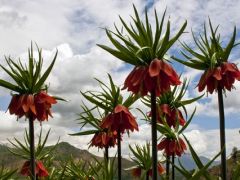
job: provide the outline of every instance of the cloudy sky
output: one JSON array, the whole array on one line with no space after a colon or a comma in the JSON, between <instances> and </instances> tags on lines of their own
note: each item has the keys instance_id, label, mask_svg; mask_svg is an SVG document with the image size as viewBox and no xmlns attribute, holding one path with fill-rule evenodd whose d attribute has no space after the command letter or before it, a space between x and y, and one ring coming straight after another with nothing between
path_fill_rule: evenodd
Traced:
<instances>
[{"instance_id":1,"label":"cloudy sky","mask_svg":"<svg viewBox=\"0 0 240 180\"><path fill-rule=\"evenodd\" d=\"M41 125L46 132L50 127L52 131L49 143L56 143L58 136L63 141L67 141L79 148L84 149L88 148L88 143L91 137L72 137L67 135L79 130L77 123L77 113L82 112L80 107L82 99L80 91L92 90L96 89L97 85L93 78L95 77L107 83L107 73L111 74L116 84L121 86L132 67L126 65L98 47L96 43L110 45L103 28L113 29L114 22L121 27L118 16L119 14L127 21L131 21L130 15L133 15L133 2L142 16L143 10L148 6L150 20L153 20L153 9L156 9L160 17L167 6L167 15L171 21L173 34L179 28L184 21L188 20L187 32L193 31L197 33L201 32L204 23L210 17L214 26L220 24L219 31L226 43L233 30L235 24L239 30L240 16L238 12L240 8L240 1L236 0L199 0L162 0L158 1L136 0L67 0L0 0L0 52L1 64L4 64L4 55L10 55L15 58L27 59L27 49L32 41L37 43L43 50L45 66L49 64L57 48L59 52L56 64L47 82L50 86L50 93L66 98L69 102L59 102L54 109L54 118ZM191 125L185 133L199 154L212 158L219 150L217 94L212 94L187 108L190 112L197 106L197 112ZM240 116L240 101L238 94L240 87L240 83L235 83L236 90L232 90L225 99L227 147L228 155L234 145L240 148L239 142ZM7 138L21 137L28 124L23 120L16 122L16 118L6 112L10 99L10 92L0 88L0 143L7 143ZM139 132L131 134L130 138L124 136L123 154L128 156L128 143L141 143L150 138L150 130L148 125L141 123ZM191 82L186 97L194 97L200 94L194 89L198 81L200 72L183 67L178 64L172 63L185 77L191 77ZM240 58L239 47L237 47L230 57L232 62L239 62ZM185 33L180 39L190 44L193 42L190 33ZM181 47L178 42L169 53L177 55ZM0 78L7 79L6 74L0 70ZM100 154L96 148L91 148L90 152ZM37 122L35 128L39 131L40 126Z\"/></svg>"}]
</instances>

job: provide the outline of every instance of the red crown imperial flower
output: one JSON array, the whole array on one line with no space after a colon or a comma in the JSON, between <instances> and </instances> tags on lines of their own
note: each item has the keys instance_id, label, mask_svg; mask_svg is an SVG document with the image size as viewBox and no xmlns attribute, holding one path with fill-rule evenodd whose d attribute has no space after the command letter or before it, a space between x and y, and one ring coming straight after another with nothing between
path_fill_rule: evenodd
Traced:
<instances>
[{"instance_id":1,"label":"red crown imperial flower","mask_svg":"<svg viewBox=\"0 0 240 180\"><path fill-rule=\"evenodd\" d=\"M159 144L158 145L158 150L164 150L164 152L167 156L171 156L176 154L176 155L180 157L184 152L184 151L188 149L187 148L185 142L180 138L179 137L177 141L176 139L163 138Z\"/></svg>"},{"instance_id":2,"label":"red crown imperial flower","mask_svg":"<svg viewBox=\"0 0 240 180\"><path fill-rule=\"evenodd\" d=\"M51 112L51 108L52 104L56 104L57 102L55 98L51 96L49 96L46 92L42 91L34 95L30 94L14 95L13 96L10 103L8 108L10 113L10 114L14 114L17 115L18 118L20 118L25 115L26 117L30 117L34 120L36 119L40 121L48 120L48 116L52 116Z\"/></svg>"},{"instance_id":3,"label":"red crown imperial flower","mask_svg":"<svg viewBox=\"0 0 240 180\"><path fill-rule=\"evenodd\" d=\"M35 166L36 164L36 168L35 173L38 177L47 177L49 175L48 172L41 161L36 161ZM30 161L26 161L23 165L21 169L20 174L22 174L24 176L29 176L31 175L30 166Z\"/></svg>"},{"instance_id":4,"label":"red crown imperial flower","mask_svg":"<svg viewBox=\"0 0 240 180\"><path fill-rule=\"evenodd\" d=\"M169 91L171 85L177 85L181 84L181 81L180 81L178 76L174 69L173 70L172 66L162 60L154 59L150 64L149 66L136 66L131 72L125 80L123 89L128 89L126 90L131 91L135 94L139 94L143 96L147 95L148 92L152 92L154 90L156 94L156 96L159 96L165 92Z\"/></svg>"},{"instance_id":5,"label":"red crown imperial flower","mask_svg":"<svg viewBox=\"0 0 240 180\"><path fill-rule=\"evenodd\" d=\"M125 106L121 105L118 105L114 108L114 112L106 116L101 125L101 128L106 129L104 128L108 129L113 132L118 130L122 133L126 130L130 130L132 131L137 130L138 132L138 125L135 118L134 117Z\"/></svg>"},{"instance_id":6,"label":"red crown imperial flower","mask_svg":"<svg viewBox=\"0 0 240 180\"><path fill-rule=\"evenodd\" d=\"M117 143L117 132L97 132L99 133L95 133L94 137L92 138L90 146L95 146L99 148L112 147L114 147Z\"/></svg>"},{"instance_id":7,"label":"red crown imperial flower","mask_svg":"<svg viewBox=\"0 0 240 180\"><path fill-rule=\"evenodd\" d=\"M222 89L226 89L225 88L230 91L233 87L235 80L240 80L240 72L236 65L237 64L232 63L224 62L221 66L206 70L202 76L197 86L200 93L202 91L207 87L207 93L208 91L211 95L213 92L213 91L218 89L218 87Z\"/></svg>"}]
</instances>

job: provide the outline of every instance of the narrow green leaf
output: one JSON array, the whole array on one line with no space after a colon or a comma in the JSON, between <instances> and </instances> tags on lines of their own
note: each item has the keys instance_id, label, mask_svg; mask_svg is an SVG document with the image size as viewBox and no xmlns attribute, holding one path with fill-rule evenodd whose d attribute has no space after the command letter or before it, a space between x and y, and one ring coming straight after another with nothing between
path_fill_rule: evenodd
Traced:
<instances>
[{"instance_id":1,"label":"narrow green leaf","mask_svg":"<svg viewBox=\"0 0 240 180\"><path fill-rule=\"evenodd\" d=\"M98 130L88 130L86 131L81 132L70 134L68 135L73 136L78 136L87 135L94 134L100 131Z\"/></svg>"},{"instance_id":2,"label":"narrow green leaf","mask_svg":"<svg viewBox=\"0 0 240 180\"><path fill-rule=\"evenodd\" d=\"M191 144L183 134L185 140L186 140L187 143L192 156L196 164L199 169L203 168L204 166L201 161L197 154L191 145Z\"/></svg>"},{"instance_id":3,"label":"narrow green leaf","mask_svg":"<svg viewBox=\"0 0 240 180\"><path fill-rule=\"evenodd\" d=\"M191 116L184 126L179 130L178 134L184 133L183 132L188 126L192 120L196 111L196 106L192 114L191 115Z\"/></svg>"},{"instance_id":4,"label":"narrow green leaf","mask_svg":"<svg viewBox=\"0 0 240 180\"><path fill-rule=\"evenodd\" d=\"M224 60L228 60L228 58L232 49L234 46L236 35L236 27L235 25L232 37L229 42L227 46L224 50L224 58L223 56Z\"/></svg>"},{"instance_id":5,"label":"narrow green leaf","mask_svg":"<svg viewBox=\"0 0 240 180\"><path fill-rule=\"evenodd\" d=\"M57 57L58 51L56 51L54 58L52 62L45 72L42 76L37 83L34 88L34 91L41 89L42 86L49 75L53 67Z\"/></svg>"},{"instance_id":6,"label":"narrow green leaf","mask_svg":"<svg viewBox=\"0 0 240 180\"><path fill-rule=\"evenodd\" d=\"M187 100L181 101L180 104L182 104L184 106L192 103L196 101L197 101L202 98L205 94L203 94L199 96L198 97Z\"/></svg>"},{"instance_id":7,"label":"narrow green leaf","mask_svg":"<svg viewBox=\"0 0 240 180\"><path fill-rule=\"evenodd\" d=\"M0 80L0 86L1 86L10 90L21 93L22 90L17 86L10 83L1 79Z\"/></svg>"},{"instance_id":8,"label":"narrow green leaf","mask_svg":"<svg viewBox=\"0 0 240 180\"><path fill-rule=\"evenodd\" d=\"M172 47L173 44L177 41L184 31L187 25L187 21L185 21L181 28L178 32L167 44L162 54L164 57L164 54L168 51L170 47Z\"/></svg>"},{"instance_id":9,"label":"narrow green leaf","mask_svg":"<svg viewBox=\"0 0 240 180\"><path fill-rule=\"evenodd\" d=\"M178 62L192 68L200 70L205 70L206 68L207 67L203 64L201 65L197 64L196 66L196 64L185 61L182 60L173 56L172 55L172 59L173 59Z\"/></svg>"}]
</instances>

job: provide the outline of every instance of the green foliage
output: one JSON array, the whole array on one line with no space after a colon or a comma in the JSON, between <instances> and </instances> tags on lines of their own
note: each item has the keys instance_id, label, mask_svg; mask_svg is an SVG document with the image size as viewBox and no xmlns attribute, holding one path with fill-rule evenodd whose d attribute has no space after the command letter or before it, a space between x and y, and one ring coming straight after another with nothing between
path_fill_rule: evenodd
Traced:
<instances>
[{"instance_id":1,"label":"green foliage","mask_svg":"<svg viewBox=\"0 0 240 180\"><path fill-rule=\"evenodd\" d=\"M76 161L72 158L67 164L65 167L65 173L64 171L65 178L74 180L75 179L83 180L90 179L92 178L96 170L98 172L100 170L100 166L97 163L93 162L87 162L80 159L81 160ZM95 168L92 168L93 167Z\"/></svg>"},{"instance_id":2,"label":"green foliage","mask_svg":"<svg viewBox=\"0 0 240 180\"><path fill-rule=\"evenodd\" d=\"M108 86L101 81L97 79L96 80L98 81L101 88L101 91L90 91L84 92L86 93L81 92L82 95L95 106L100 108L103 109L106 114L110 113L108 112L113 112L114 108L119 104L121 104L125 106L126 107L130 107L138 98L138 96L130 94L124 101L124 99L122 95L120 93L120 88L115 85L113 81L111 76L108 73L109 82L110 82L109 86Z\"/></svg>"},{"instance_id":3,"label":"green foliage","mask_svg":"<svg viewBox=\"0 0 240 180\"><path fill-rule=\"evenodd\" d=\"M129 148L134 157L131 157L131 159L136 165L126 169L126 170L130 171L135 168L141 168L141 169L143 172L141 176L141 179L143 179L147 176L147 172L152 168L152 158L150 152L150 143L146 143L146 145L142 146L136 144L134 148L130 145L129 144Z\"/></svg>"},{"instance_id":4,"label":"green foliage","mask_svg":"<svg viewBox=\"0 0 240 180\"><path fill-rule=\"evenodd\" d=\"M95 173L94 177L98 180L103 180L101 179L108 180L113 180L116 174L116 170L117 170L116 166L114 166L114 161L115 163L116 156L112 158L112 159L100 161L99 160L95 158L96 165L94 166L93 167L90 163L91 168L94 172Z\"/></svg>"},{"instance_id":5,"label":"green foliage","mask_svg":"<svg viewBox=\"0 0 240 180\"><path fill-rule=\"evenodd\" d=\"M52 69L57 57L58 52L56 52L54 57L51 63L44 73L42 73L42 67L43 61L42 54L42 50L37 47L38 51L38 59L37 61L34 57L32 44L31 43L31 47L28 51L28 66L22 64L21 60L20 59L17 63L9 57L5 58L6 62L9 67L9 69L8 69L2 65L0 65L1 68L11 77L14 82L15 83L11 83L4 80L0 79L0 86L1 86L10 90L16 92L20 94L32 94L37 93L42 90L46 90L48 86L44 86L44 83L49 75Z\"/></svg>"},{"instance_id":6,"label":"green foliage","mask_svg":"<svg viewBox=\"0 0 240 180\"><path fill-rule=\"evenodd\" d=\"M227 62L229 57L230 53L234 47L238 45L239 43L235 44L236 32L236 28L235 26L231 38L228 43L224 48L222 45L222 41L220 36L221 35L217 33L218 27L218 26L214 29L212 25L211 21L209 18L210 34L210 38L208 38L208 34L206 29L206 25L204 23L204 33L199 35L199 39L195 36L193 32L192 33L193 39L197 48L197 51L195 51L189 46L185 43L181 43L183 47L189 54L189 55L182 51L181 52L181 53L187 61L179 59L180 58L173 57L173 59L185 65L195 69L204 70L211 68L211 69L220 65L224 62Z\"/></svg>"},{"instance_id":7,"label":"green foliage","mask_svg":"<svg viewBox=\"0 0 240 180\"><path fill-rule=\"evenodd\" d=\"M79 133L70 134L68 135L75 136L88 135L97 133L98 132L102 131L101 127L100 129L100 124L102 120L103 116L98 107L93 107L95 108L89 109L83 102L83 105L81 105L83 112L82 111L79 115L79 118L77 119L78 123L79 124L81 125L80 129L81 131L83 127L87 125L92 127L94 129L83 131L77 132ZM96 114L95 116L93 110L97 110L99 118L96 118Z\"/></svg>"},{"instance_id":8,"label":"green foliage","mask_svg":"<svg viewBox=\"0 0 240 180\"><path fill-rule=\"evenodd\" d=\"M132 17L133 23L128 25L126 23L121 17L119 17L122 24L123 28L127 33L123 33L119 28L115 26L116 33L107 29L106 28L106 33L109 39L115 48L115 49L109 47L104 45L97 45L110 53L114 56L123 61L130 64L138 66L141 65L149 65L151 61L156 58L163 59L166 53L171 46L175 43L186 28L187 22L185 22L177 33L177 34L170 38L170 20L168 20L166 30L164 34L162 34L163 27L166 11L164 13L161 19L161 22L159 22L158 17L156 10L155 11L155 15L156 27L155 31L153 31L148 19L147 9L145 12L145 22L141 21L137 10L133 4L135 17Z\"/></svg>"},{"instance_id":9,"label":"green foliage","mask_svg":"<svg viewBox=\"0 0 240 180\"><path fill-rule=\"evenodd\" d=\"M182 85L180 87L178 86L173 86L175 87L171 90L163 94L159 97L157 97L157 103L158 105L167 104L173 109L176 108L183 108L184 111L186 116L187 116L187 111L185 106L197 101L202 98L204 94L195 98L187 99L183 99L185 95L188 88L189 82L188 83L186 77L183 81ZM146 106L151 107L151 101L150 96L145 96L147 97L142 98L142 101Z\"/></svg>"},{"instance_id":10,"label":"green foliage","mask_svg":"<svg viewBox=\"0 0 240 180\"><path fill-rule=\"evenodd\" d=\"M190 143L184 135L184 137L187 143L193 159L197 166L197 169L195 169L191 171L186 170L183 165L182 165L180 161L179 162L180 167L179 167L175 165L174 166L186 179L191 180L197 180L203 177L207 180L213 180L218 178L213 176L208 172L208 169L215 159L222 153L220 152L205 165L204 166L199 157L193 148Z\"/></svg>"},{"instance_id":11,"label":"green foliage","mask_svg":"<svg viewBox=\"0 0 240 180\"><path fill-rule=\"evenodd\" d=\"M0 179L3 180L11 180L13 176L16 172L18 170L10 170L6 168L3 167L5 166L1 166L0 171Z\"/></svg>"},{"instance_id":12,"label":"green foliage","mask_svg":"<svg viewBox=\"0 0 240 180\"><path fill-rule=\"evenodd\" d=\"M240 180L240 162L237 162L237 164L235 168L233 169L232 180Z\"/></svg>"},{"instance_id":13,"label":"green foliage","mask_svg":"<svg viewBox=\"0 0 240 180\"><path fill-rule=\"evenodd\" d=\"M17 138L14 138L15 143L9 140L8 140L11 144L14 147L12 148L8 148L9 151L14 155L28 160L30 156L30 141L28 132L25 129L24 139L24 143L20 142ZM58 143L50 148L45 148L46 143L49 136L50 130L50 128L48 131L45 137L43 139L42 136L42 128L39 135L39 136L37 145L35 149L35 156L37 160L41 160L49 158L56 147L56 146Z\"/></svg>"},{"instance_id":14,"label":"green foliage","mask_svg":"<svg viewBox=\"0 0 240 180\"><path fill-rule=\"evenodd\" d=\"M184 79L181 87L177 86L175 86L172 90L167 92L163 94L159 97L157 97L157 105L167 104L173 109L183 108L186 118L188 117L186 108L185 106L190 104L200 99L201 99L204 94L195 98L187 99L183 99L187 90L188 86L187 79ZM162 116L163 124L161 124L157 123L157 129L161 134L174 139L178 139L178 136L183 133L183 132L188 126L191 122L196 111L196 107L184 126L180 127L179 125L179 121L180 120L176 119L177 123L176 127L174 129L170 128L166 121L166 118ZM151 101L150 96L145 96L147 97L142 98L142 101L146 106L151 107ZM139 109L138 110L144 115L144 119L148 121L149 122L151 122L150 118L146 115Z\"/></svg>"}]
</instances>

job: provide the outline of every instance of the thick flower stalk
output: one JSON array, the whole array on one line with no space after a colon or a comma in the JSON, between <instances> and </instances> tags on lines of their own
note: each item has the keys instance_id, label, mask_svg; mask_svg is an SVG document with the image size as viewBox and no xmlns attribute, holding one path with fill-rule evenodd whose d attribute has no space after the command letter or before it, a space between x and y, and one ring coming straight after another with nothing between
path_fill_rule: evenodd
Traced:
<instances>
[{"instance_id":1,"label":"thick flower stalk","mask_svg":"<svg viewBox=\"0 0 240 180\"><path fill-rule=\"evenodd\" d=\"M94 106L102 110L105 113L101 115L101 121L96 121L93 115L91 115L89 110L85 108L85 112L90 115L86 117L82 117L83 121L82 124L86 125L88 123L95 127L98 130L91 130L87 132L81 132L72 135L80 135L92 133L96 133L91 142L92 145L99 145L99 147L104 147L103 144L106 144L105 154L108 154L108 148L109 144L105 142L108 135L113 135L110 142L114 145L117 138L118 160L118 178L121 179L121 142L123 133L136 130L138 131L138 125L135 118L128 109L138 98L138 96L130 95L124 100L123 96L120 93L120 88L115 85L110 75L108 75L110 83L110 85L108 86L99 80L97 79L102 90L103 91L88 91L82 94L86 100L90 101ZM111 134L101 134L106 132Z\"/></svg>"},{"instance_id":2,"label":"thick flower stalk","mask_svg":"<svg viewBox=\"0 0 240 180\"><path fill-rule=\"evenodd\" d=\"M117 132L117 136L118 154L118 178L121 179L121 136L124 132L134 131L134 130L138 131L138 125L135 118L126 107L120 104L118 104L110 114L106 116L102 123L101 128L105 129L106 128L113 132Z\"/></svg>"},{"instance_id":3,"label":"thick flower stalk","mask_svg":"<svg viewBox=\"0 0 240 180\"><path fill-rule=\"evenodd\" d=\"M36 178L41 177L45 177L49 175L47 168L45 168L44 163L48 160L52 157L52 154L57 144L51 147L46 149L46 147L45 146L50 133L50 130L47 132L45 137L43 139L42 134L42 128L38 137L39 137L36 149L34 154L36 154L34 166L35 166L35 174ZM16 138L14 138L15 142L9 140L10 144L15 148L8 148L9 151L14 155L24 159L25 161L20 171L20 174L24 176L32 177L31 165L31 161L29 159L30 153L30 135L29 135L26 130L24 136L24 142L26 143L22 143Z\"/></svg>"},{"instance_id":4,"label":"thick flower stalk","mask_svg":"<svg viewBox=\"0 0 240 180\"><path fill-rule=\"evenodd\" d=\"M203 95L195 98L189 99L184 99L188 86L187 79L184 79L181 87L176 86L171 90L165 93L157 98L157 104L156 108L157 116L157 123L158 121L157 127L158 131L163 135L162 143L158 144L158 150L164 150L167 161L166 162L166 173L169 177L170 156L172 156L172 160L174 160L175 156L180 156L186 149L183 143L181 138L179 136L188 125L192 119L194 112L188 121L186 121L182 113L182 110L187 119L187 113L186 106L201 98ZM151 101L150 97L142 98L142 101L146 106L151 107ZM174 161L172 161L172 179L174 176ZM145 116L147 120L152 116L152 111ZM181 126L181 131L180 129Z\"/></svg>"},{"instance_id":5,"label":"thick flower stalk","mask_svg":"<svg viewBox=\"0 0 240 180\"><path fill-rule=\"evenodd\" d=\"M226 157L225 132L225 120L224 113L223 94L226 90L230 91L233 87L235 80L240 80L240 72L235 63L229 61L229 57L232 49L238 45L238 43L235 43L236 33L236 27L235 27L231 38L228 43L222 43L220 36L217 32L217 28L213 29L210 19L209 18L210 33L210 37L209 39L205 24L204 27L204 33L198 40L192 32L193 38L195 43L197 47L197 51L192 50L186 43L182 43L183 47L189 54L182 52L182 54L188 61L173 57L175 60L185 65L195 69L202 70L203 73L197 86L200 92L206 88L206 91L212 94L214 91L218 93L219 115L220 123L220 148L223 150L221 156L221 176L223 180L226 180L227 176ZM226 44L225 48L222 44Z\"/></svg>"},{"instance_id":6,"label":"thick flower stalk","mask_svg":"<svg viewBox=\"0 0 240 180\"><path fill-rule=\"evenodd\" d=\"M0 64L0 66L12 79L15 83L11 83L4 80L0 79L0 86L8 89L13 92L14 92L9 107L8 107L10 114L15 114L19 118L24 117L28 118L29 122L30 149L30 157L31 175L32 175L31 179L35 179L35 157L34 153L35 149L34 144L34 120L36 119L41 122L45 120L48 120L48 116L52 116L51 112L51 108L52 104L56 104L56 98L52 97L47 94L47 88L44 84L54 65L55 61L57 57L57 51L51 63L45 72L42 72L42 66L43 62L42 55L42 50L38 48L38 61L34 57L32 45L31 48L28 52L28 65L23 65L20 60L16 62L10 58L6 58L6 62L9 68L9 69Z\"/></svg>"},{"instance_id":7,"label":"thick flower stalk","mask_svg":"<svg viewBox=\"0 0 240 180\"><path fill-rule=\"evenodd\" d=\"M95 107L90 109L83 103L83 105L81 105L82 109L82 111L79 115L78 121L81 126L80 130L82 131L72 134L69 135L75 136L90 135L92 134L93 136L90 142L89 141L90 147L94 146L104 150L105 148L104 157L107 162L109 158L108 156L108 152L109 148L114 147L117 145L117 131L113 132L106 128L102 128L101 125L103 121L105 118L105 113L100 113L99 107ZM93 129L90 130L83 130L83 128L87 125ZM97 116L96 112L98 112Z\"/></svg>"},{"instance_id":8,"label":"thick flower stalk","mask_svg":"<svg viewBox=\"0 0 240 180\"><path fill-rule=\"evenodd\" d=\"M156 114L155 110L156 106L156 96L159 96L165 92L170 90L170 85L178 85L181 83L177 74L165 57L167 52L178 39L186 28L187 22L185 22L175 36L170 38L170 21L167 22L166 32L162 35L162 31L165 17L165 11L160 23L155 9L156 30L153 31L148 19L147 9L145 12L145 22L141 21L138 13L134 5L135 17L132 17L134 23L129 25L120 17L120 21L122 21L123 31L115 26L116 32L106 29L106 33L109 39L115 48L113 48L103 45L98 45L102 48L110 53L114 56L123 61L134 66L134 68L125 80L123 89L130 91L136 95L144 96L151 93L152 99L152 107L153 111L152 122L152 131L153 175L153 180L157 180L157 145Z\"/></svg>"}]
</instances>

